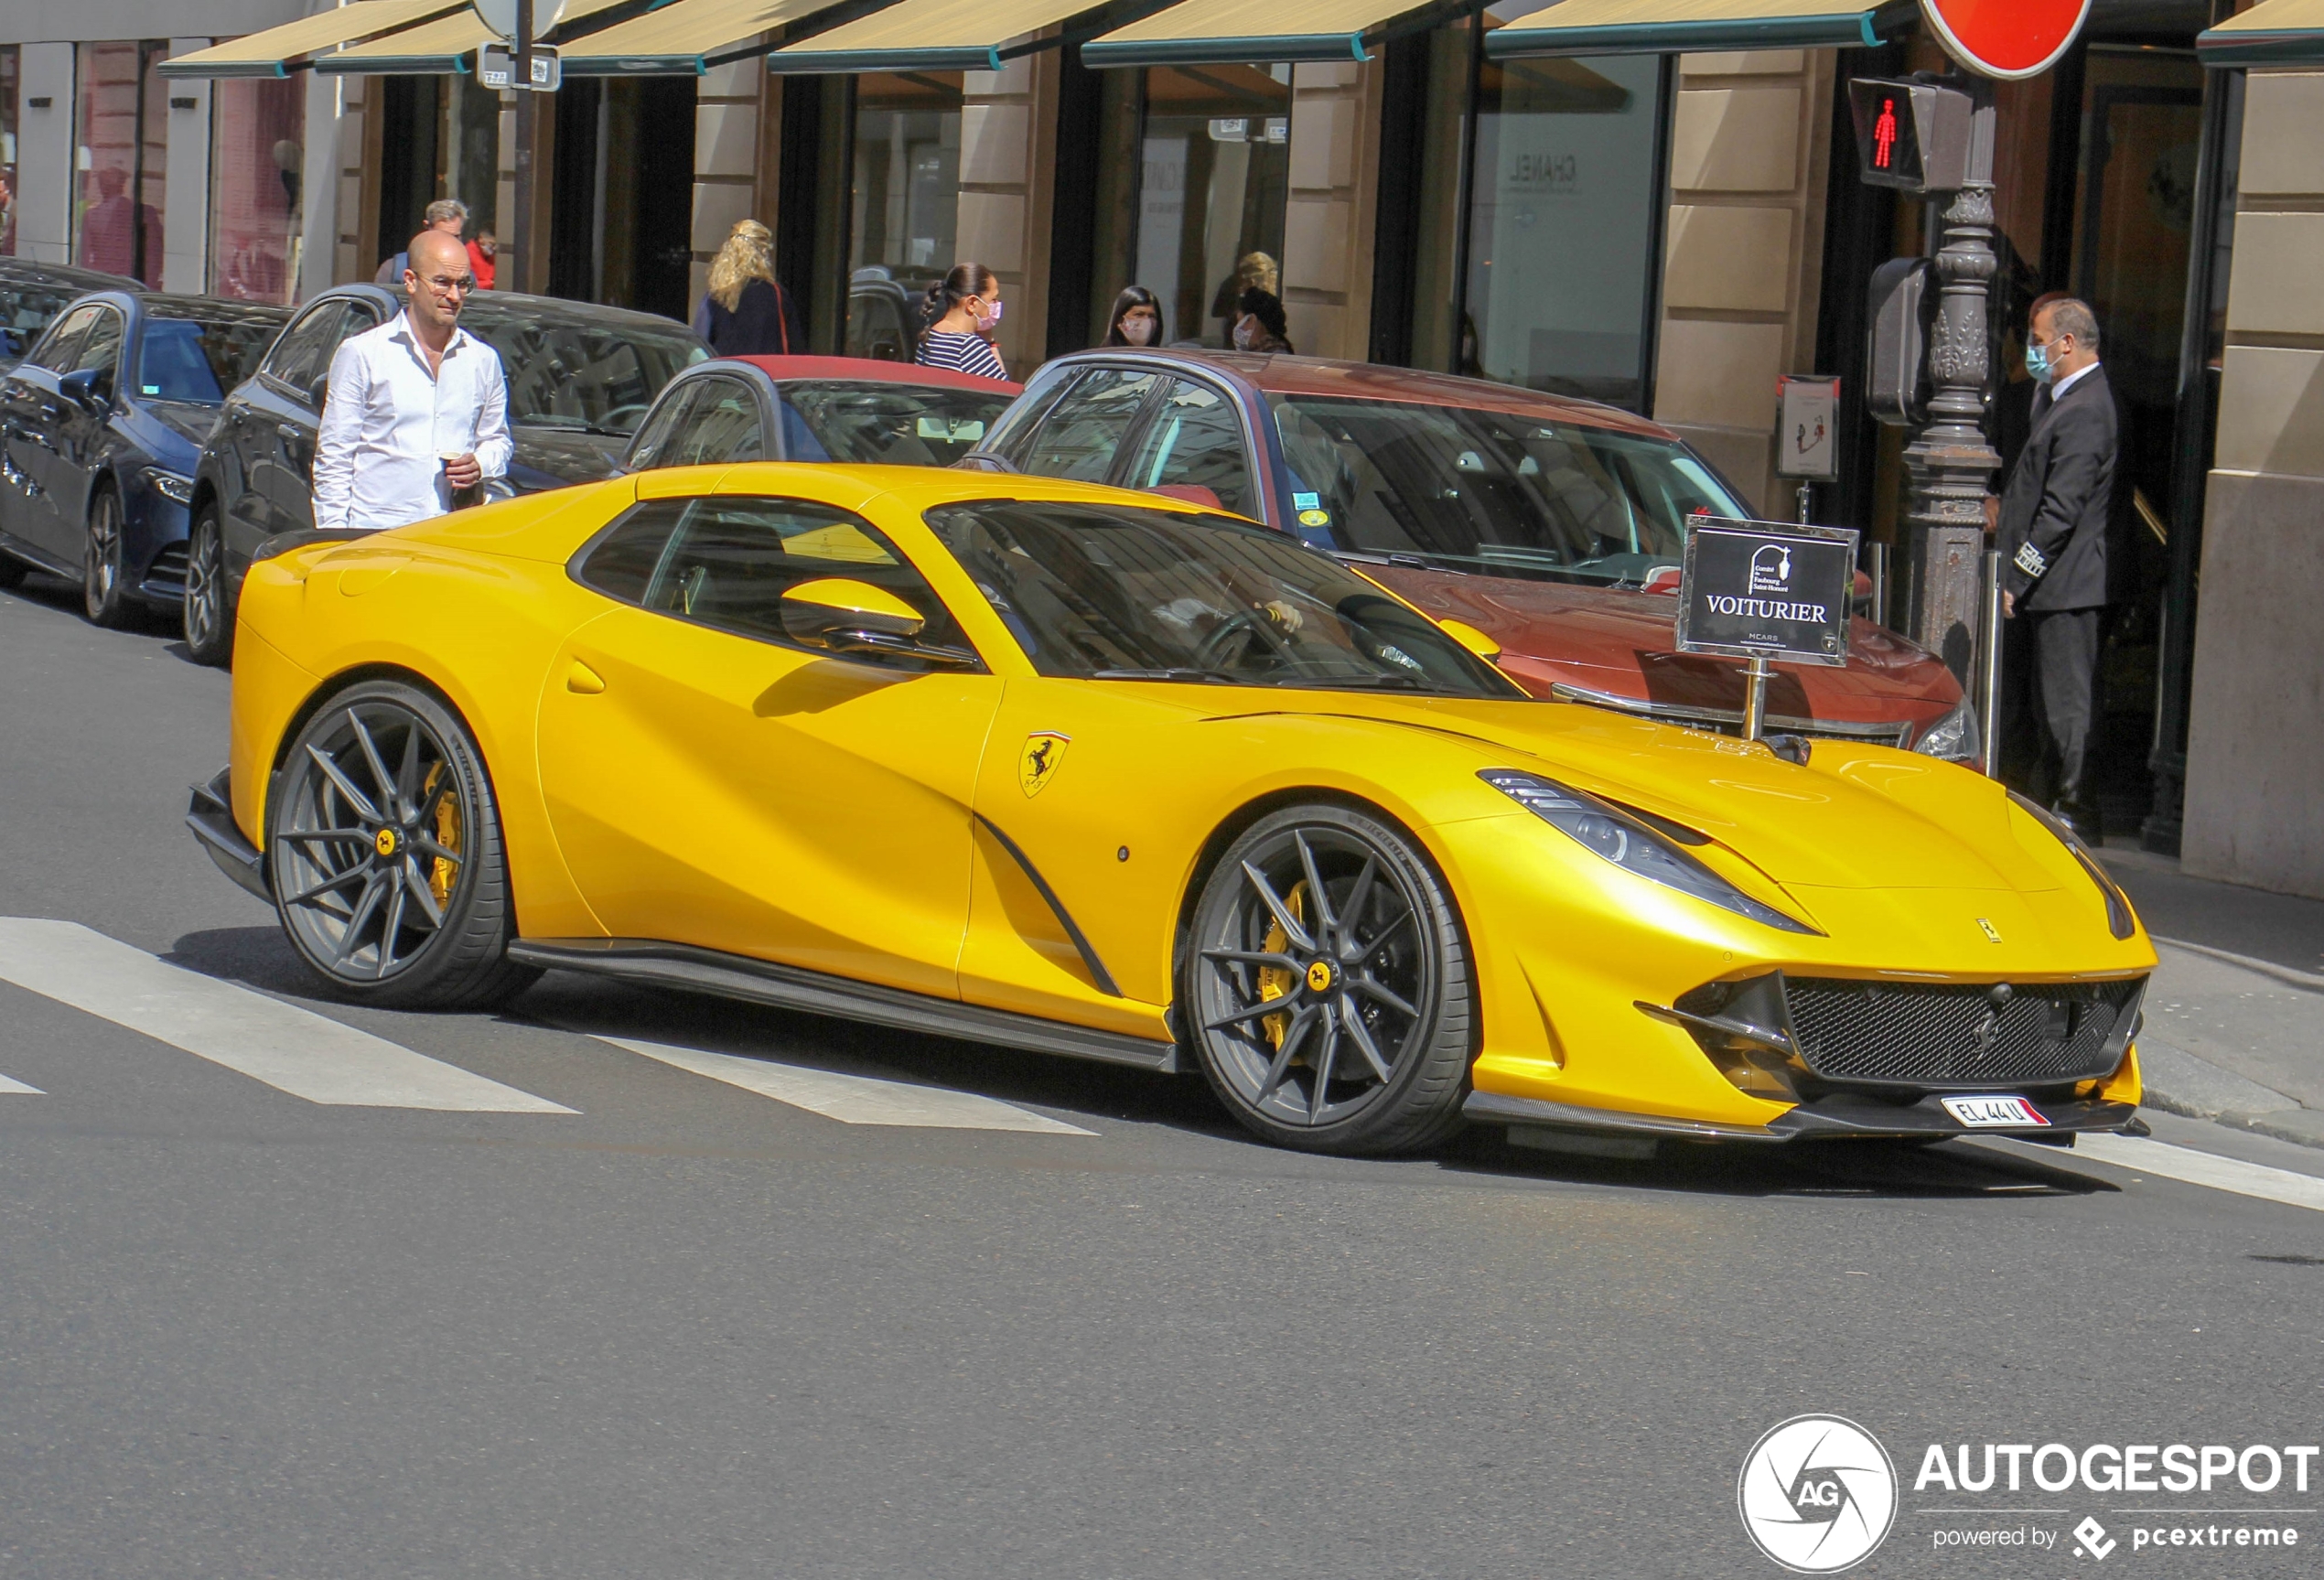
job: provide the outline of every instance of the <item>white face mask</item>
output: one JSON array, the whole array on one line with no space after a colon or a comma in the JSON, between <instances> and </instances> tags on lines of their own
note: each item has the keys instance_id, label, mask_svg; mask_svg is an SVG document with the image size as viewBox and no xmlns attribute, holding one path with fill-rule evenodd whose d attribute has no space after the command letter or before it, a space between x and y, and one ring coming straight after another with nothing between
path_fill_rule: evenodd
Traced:
<instances>
[{"instance_id":1,"label":"white face mask","mask_svg":"<svg viewBox=\"0 0 2324 1580\"><path fill-rule=\"evenodd\" d=\"M1236 349L1248 350L1252 349L1258 337L1258 329L1255 320L1247 317L1237 323L1232 332L1232 342Z\"/></svg>"},{"instance_id":2,"label":"white face mask","mask_svg":"<svg viewBox=\"0 0 2324 1580\"><path fill-rule=\"evenodd\" d=\"M1142 346L1149 344L1152 340L1156 326L1155 321L1151 317L1135 317L1123 319L1119 326L1124 339L1131 344Z\"/></svg>"}]
</instances>

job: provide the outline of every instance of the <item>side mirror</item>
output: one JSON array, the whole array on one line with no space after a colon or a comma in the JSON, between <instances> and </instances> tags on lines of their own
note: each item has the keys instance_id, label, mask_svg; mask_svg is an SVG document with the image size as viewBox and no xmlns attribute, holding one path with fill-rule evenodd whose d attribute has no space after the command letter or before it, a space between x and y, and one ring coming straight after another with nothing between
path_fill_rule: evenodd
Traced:
<instances>
[{"instance_id":1,"label":"side mirror","mask_svg":"<svg viewBox=\"0 0 2324 1580\"><path fill-rule=\"evenodd\" d=\"M779 607L785 633L799 643L835 653L911 658L937 664L965 667L976 663L975 655L966 650L926 643L917 640L925 621L918 611L895 594L854 579L834 577L797 584L783 594Z\"/></svg>"},{"instance_id":2,"label":"side mirror","mask_svg":"<svg viewBox=\"0 0 2324 1580\"><path fill-rule=\"evenodd\" d=\"M111 404L110 380L98 369L82 369L65 374L59 379L59 392L66 400L91 414L102 414Z\"/></svg>"},{"instance_id":3,"label":"side mirror","mask_svg":"<svg viewBox=\"0 0 2324 1580\"><path fill-rule=\"evenodd\" d=\"M1495 660L1501 650L1499 644L1480 629L1466 622L1456 619L1441 619L1436 622L1442 629L1463 647L1477 656L1490 662Z\"/></svg>"}]
</instances>

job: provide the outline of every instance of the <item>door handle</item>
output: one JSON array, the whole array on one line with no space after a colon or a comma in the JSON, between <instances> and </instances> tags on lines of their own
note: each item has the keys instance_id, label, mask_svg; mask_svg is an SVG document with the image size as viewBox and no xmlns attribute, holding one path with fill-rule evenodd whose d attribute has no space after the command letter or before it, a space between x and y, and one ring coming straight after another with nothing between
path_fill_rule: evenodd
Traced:
<instances>
[{"instance_id":1,"label":"door handle","mask_svg":"<svg viewBox=\"0 0 2324 1580\"><path fill-rule=\"evenodd\" d=\"M277 423L276 429L278 435L288 440L296 441L304 436L304 431L298 425L288 423Z\"/></svg>"},{"instance_id":2,"label":"door handle","mask_svg":"<svg viewBox=\"0 0 2324 1580\"><path fill-rule=\"evenodd\" d=\"M607 682L586 664L576 660L571 662L565 680L566 690L575 693L587 695L601 694L607 688Z\"/></svg>"}]
</instances>

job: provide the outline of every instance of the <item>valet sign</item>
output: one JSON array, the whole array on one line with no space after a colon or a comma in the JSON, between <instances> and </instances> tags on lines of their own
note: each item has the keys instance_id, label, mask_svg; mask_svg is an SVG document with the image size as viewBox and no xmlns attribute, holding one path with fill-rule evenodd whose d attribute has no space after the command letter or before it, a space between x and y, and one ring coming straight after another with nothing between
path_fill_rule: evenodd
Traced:
<instances>
[{"instance_id":1,"label":"valet sign","mask_svg":"<svg viewBox=\"0 0 2324 1580\"><path fill-rule=\"evenodd\" d=\"M1681 651L1839 666L1847 661L1849 599L1853 591L1858 533L1853 530L1697 517L1692 519L1684 550L1675 645Z\"/></svg>"}]
</instances>

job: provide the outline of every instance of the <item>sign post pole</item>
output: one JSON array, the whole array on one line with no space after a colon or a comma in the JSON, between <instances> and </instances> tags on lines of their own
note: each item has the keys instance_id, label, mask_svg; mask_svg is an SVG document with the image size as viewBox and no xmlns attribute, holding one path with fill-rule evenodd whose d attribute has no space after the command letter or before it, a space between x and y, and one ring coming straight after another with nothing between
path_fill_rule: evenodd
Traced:
<instances>
[{"instance_id":1,"label":"sign post pole","mask_svg":"<svg viewBox=\"0 0 2324 1580\"><path fill-rule=\"evenodd\" d=\"M539 98L532 89L533 0L515 0L515 23L513 36L514 81L517 91L514 160L515 167L513 199L516 210L512 232L518 259L518 277L511 285L520 292L546 289L546 272L536 267L535 252L536 158L539 125Z\"/></svg>"}]
</instances>

